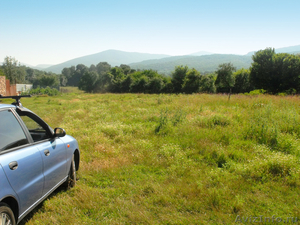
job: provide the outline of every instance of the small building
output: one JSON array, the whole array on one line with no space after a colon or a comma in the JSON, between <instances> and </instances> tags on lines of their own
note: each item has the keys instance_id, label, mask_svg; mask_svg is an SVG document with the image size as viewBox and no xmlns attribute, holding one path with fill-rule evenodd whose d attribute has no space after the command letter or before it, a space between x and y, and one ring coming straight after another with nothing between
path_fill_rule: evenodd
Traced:
<instances>
[{"instance_id":1,"label":"small building","mask_svg":"<svg viewBox=\"0 0 300 225\"><path fill-rule=\"evenodd\" d=\"M0 95L1 95L5 96L6 94L6 81L5 76L0 76Z\"/></svg>"},{"instance_id":2,"label":"small building","mask_svg":"<svg viewBox=\"0 0 300 225\"><path fill-rule=\"evenodd\" d=\"M30 84L10 84L10 81L4 76L0 76L0 95L7 96L15 96L20 94L25 91L32 89L32 85Z\"/></svg>"},{"instance_id":3,"label":"small building","mask_svg":"<svg viewBox=\"0 0 300 225\"><path fill-rule=\"evenodd\" d=\"M33 85L31 84L16 84L16 89L17 93L19 93L26 92L32 89L33 87Z\"/></svg>"}]
</instances>

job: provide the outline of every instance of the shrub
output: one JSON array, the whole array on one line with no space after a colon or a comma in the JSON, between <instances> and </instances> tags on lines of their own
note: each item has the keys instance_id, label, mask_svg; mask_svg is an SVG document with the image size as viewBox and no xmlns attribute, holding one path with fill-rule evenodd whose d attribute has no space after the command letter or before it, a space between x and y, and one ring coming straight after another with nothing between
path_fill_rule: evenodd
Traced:
<instances>
[{"instance_id":1,"label":"shrub","mask_svg":"<svg viewBox=\"0 0 300 225\"><path fill-rule=\"evenodd\" d=\"M48 87L44 88L41 88L37 87L39 88L29 90L28 92L23 92L22 94L38 95L53 96L58 95L59 93L59 91L57 89Z\"/></svg>"},{"instance_id":2,"label":"shrub","mask_svg":"<svg viewBox=\"0 0 300 225\"><path fill-rule=\"evenodd\" d=\"M205 128L213 128L217 126L225 127L226 126L230 125L231 123L230 119L227 116L219 114L214 115L205 117L200 117L198 121L199 126Z\"/></svg>"},{"instance_id":3,"label":"shrub","mask_svg":"<svg viewBox=\"0 0 300 225\"><path fill-rule=\"evenodd\" d=\"M183 122L186 117L186 113L181 110L178 110L174 113L171 112L167 109L163 110L165 111L161 111L161 114L159 118L159 122L155 129L155 133L158 134L158 133L165 134L166 134L168 129L167 127L171 127L172 126L174 127Z\"/></svg>"},{"instance_id":4,"label":"shrub","mask_svg":"<svg viewBox=\"0 0 300 225\"><path fill-rule=\"evenodd\" d=\"M244 165L240 164L236 164L235 167L236 172L241 174L244 178L265 181L282 178L284 177L286 178L295 176L299 176L299 172L296 168L298 163L295 157L290 155L286 155L279 152L266 154L268 150L266 149L263 151L265 155L264 157L256 157L252 160L249 160L249 163ZM234 166L231 165L232 170ZM265 147L261 146L263 150L263 148Z\"/></svg>"},{"instance_id":5,"label":"shrub","mask_svg":"<svg viewBox=\"0 0 300 225\"><path fill-rule=\"evenodd\" d=\"M266 93L266 90L262 89L257 89L255 90L248 92L250 93L245 93L245 95L261 95Z\"/></svg>"}]
</instances>

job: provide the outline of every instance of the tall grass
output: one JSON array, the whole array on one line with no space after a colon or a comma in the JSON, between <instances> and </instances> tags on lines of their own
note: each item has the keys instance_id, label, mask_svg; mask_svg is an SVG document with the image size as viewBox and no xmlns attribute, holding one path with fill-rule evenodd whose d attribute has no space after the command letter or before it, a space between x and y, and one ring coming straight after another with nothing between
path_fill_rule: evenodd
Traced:
<instances>
[{"instance_id":1,"label":"tall grass","mask_svg":"<svg viewBox=\"0 0 300 225\"><path fill-rule=\"evenodd\" d=\"M62 127L79 141L81 153L81 167L78 175L79 179L76 188L63 192L58 192L46 200L41 207L25 220L26 224L183 224L233 224L237 217L253 217L262 215L266 217L300 217L299 201L300 191L299 137L300 133L300 101L298 97L262 96L254 96L232 95L230 102L224 95L156 95L134 94L93 94L73 93L54 97L37 97L21 100L24 106L34 110L53 127Z\"/></svg>"}]
</instances>

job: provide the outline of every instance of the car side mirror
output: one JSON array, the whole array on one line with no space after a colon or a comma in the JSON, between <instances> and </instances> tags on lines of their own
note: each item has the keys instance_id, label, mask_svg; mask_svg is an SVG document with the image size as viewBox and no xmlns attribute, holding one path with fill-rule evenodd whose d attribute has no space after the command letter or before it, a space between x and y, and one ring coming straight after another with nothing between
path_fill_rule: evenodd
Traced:
<instances>
[{"instance_id":1,"label":"car side mirror","mask_svg":"<svg viewBox=\"0 0 300 225\"><path fill-rule=\"evenodd\" d=\"M66 134L65 130L62 128L55 128L54 131L54 137L64 137Z\"/></svg>"}]
</instances>

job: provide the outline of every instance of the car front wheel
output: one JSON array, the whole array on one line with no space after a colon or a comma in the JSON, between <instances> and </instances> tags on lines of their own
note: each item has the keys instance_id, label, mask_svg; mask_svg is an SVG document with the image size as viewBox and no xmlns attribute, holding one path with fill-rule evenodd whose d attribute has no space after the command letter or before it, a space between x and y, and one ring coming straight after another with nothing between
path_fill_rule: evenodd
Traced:
<instances>
[{"instance_id":1,"label":"car front wheel","mask_svg":"<svg viewBox=\"0 0 300 225\"><path fill-rule=\"evenodd\" d=\"M74 157L76 156L73 155L70 168L67 180L66 179L65 185L67 188L71 188L75 186L76 184L76 168L75 161Z\"/></svg>"},{"instance_id":2,"label":"car front wheel","mask_svg":"<svg viewBox=\"0 0 300 225\"><path fill-rule=\"evenodd\" d=\"M0 225L14 225L16 224L13 212L12 211L7 204L1 203L0 204Z\"/></svg>"}]
</instances>

